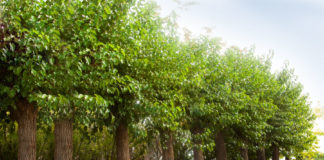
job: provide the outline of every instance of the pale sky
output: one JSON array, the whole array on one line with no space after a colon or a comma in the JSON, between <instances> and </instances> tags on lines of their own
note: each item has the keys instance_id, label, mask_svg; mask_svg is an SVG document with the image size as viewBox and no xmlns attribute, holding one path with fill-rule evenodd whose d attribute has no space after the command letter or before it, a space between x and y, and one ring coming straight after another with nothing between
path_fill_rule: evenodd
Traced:
<instances>
[{"instance_id":1,"label":"pale sky","mask_svg":"<svg viewBox=\"0 0 324 160\"><path fill-rule=\"evenodd\" d=\"M222 38L227 47L232 46L238 46L242 48L255 46L257 54L267 54L271 51L274 51L273 66L274 70L280 69L283 65L285 61L289 61L291 67L295 68L295 73L298 77L298 80L303 84L305 93L308 93L313 103L313 107L323 106L324 104L324 88L324 0L224 0L155 0L161 8L160 12L162 17L169 16L173 10L177 15L177 22L179 26L179 32L185 28L189 29L194 35L206 34L205 26L212 29L212 36ZM322 120L317 122L316 128L320 129L324 131L324 125ZM320 137L321 152L324 152L324 137Z\"/></svg>"}]
</instances>

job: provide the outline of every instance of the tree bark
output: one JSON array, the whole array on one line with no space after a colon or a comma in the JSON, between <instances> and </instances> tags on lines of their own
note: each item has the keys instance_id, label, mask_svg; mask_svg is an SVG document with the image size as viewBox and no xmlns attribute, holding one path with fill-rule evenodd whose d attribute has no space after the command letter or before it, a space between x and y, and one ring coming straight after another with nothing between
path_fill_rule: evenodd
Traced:
<instances>
[{"instance_id":1,"label":"tree bark","mask_svg":"<svg viewBox=\"0 0 324 160\"><path fill-rule=\"evenodd\" d=\"M225 143L224 136L223 132L219 132L219 134L218 132L215 140L216 148L216 159L219 160L227 160L227 156L226 147Z\"/></svg>"},{"instance_id":2,"label":"tree bark","mask_svg":"<svg viewBox=\"0 0 324 160\"><path fill-rule=\"evenodd\" d=\"M151 141L153 140L150 140L146 147L147 148L146 151L144 158L144 160L151 160L153 157L154 153L154 149L155 145L154 147L154 142Z\"/></svg>"},{"instance_id":3,"label":"tree bark","mask_svg":"<svg viewBox=\"0 0 324 160\"><path fill-rule=\"evenodd\" d=\"M262 146L262 148L258 149L257 154L257 160L266 160L265 154L265 150Z\"/></svg>"},{"instance_id":4,"label":"tree bark","mask_svg":"<svg viewBox=\"0 0 324 160\"><path fill-rule=\"evenodd\" d=\"M279 149L275 144L273 147L273 151L272 160L279 160Z\"/></svg>"},{"instance_id":5,"label":"tree bark","mask_svg":"<svg viewBox=\"0 0 324 160\"><path fill-rule=\"evenodd\" d=\"M194 155L194 160L204 160L203 150L198 146L202 144L202 141L200 141L202 140L195 138L203 132L202 129L199 129L195 128L191 130L191 132L193 136L193 141L194 145L193 149Z\"/></svg>"},{"instance_id":6,"label":"tree bark","mask_svg":"<svg viewBox=\"0 0 324 160\"><path fill-rule=\"evenodd\" d=\"M144 156L144 160L151 160L151 154L150 153L146 153Z\"/></svg>"},{"instance_id":7,"label":"tree bark","mask_svg":"<svg viewBox=\"0 0 324 160\"><path fill-rule=\"evenodd\" d=\"M165 160L174 160L174 156L173 143L173 135L171 131L167 131L169 132L160 132L161 134L162 146L163 144L162 149L162 159Z\"/></svg>"},{"instance_id":8,"label":"tree bark","mask_svg":"<svg viewBox=\"0 0 324 160\"><path fill-rule=\"evenodd\" d=\"M63 119L62 119L55 122L54 134L55 136L55 143L54 160L72 160L73 156L73 125L71 120Z\"/></svg>"},{"instance_id":9,"label":"tree bark","mask_svg":"<svg viewBox=\"0 0 324 160\"><path fill-rule=\"evenodd\" d=\"M194 160L204 160L203 152L202 149L198 148L199 147L194 147L193 152L194 150Z\"/></svg>"},{"instance_id":10,"label":"tree bark","mask_svg":"<svg viewBox=\"0 0 324 160\"><path fill-rule=\"evenodd\" d=\"M124 120L122 120L118 125L116 132L116 137L115 135L116 141L115 139L116 143L117 160L130 160L129 144L128 129L128 125L126 121Z\"/></svg>"},{"instance_id":11,"label":"tree bark","mask_svg":"<svg viewBox=\"0 0 324 160\"><path fill-rule=\"evenodd\" d=\"M246 148L241 148L241 155L244 160L248 160L249 159L248 156L248 149Z\"/></svg>"},{"instance_id":12,"label":"tree bark","mask_svg":"<svg viewBox=\"0 0 324 160\"><path fill-rule=\"evenodd\" d=\"M37 115L38 111L36 106L34 104L30 103L25 99L23 99L16 102L16 107L17 107L13 112L13 119L17 121L18 123L18 160L36 160L36 132L37 128L36 125L37 119Z\"/></svg>"},{"instance_id":13,"label":"tree bark","mask_svg":"<svg viewBox=\"0 0 324 160\"><path fill-rule=\"evenodd\" d=\"M151 147L147 147L147 152L144 157L144 160L151 160L152 159L152 155L153 153Z\"/></svg>"}]
</instances>

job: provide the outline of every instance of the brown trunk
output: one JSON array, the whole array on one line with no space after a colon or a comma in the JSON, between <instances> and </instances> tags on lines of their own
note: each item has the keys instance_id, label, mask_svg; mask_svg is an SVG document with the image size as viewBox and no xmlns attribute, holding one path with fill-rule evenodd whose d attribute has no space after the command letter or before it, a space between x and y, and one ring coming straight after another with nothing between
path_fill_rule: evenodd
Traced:
<instances>
[{"instance_id":1,"label":"brown trunk","mask_svg":"<svg viewBox=\"0 0 324 160\"><path fill-rule=\"evenodd\" d=\"M70 120L63 119L55 122L54 135L55 133L55 143L54 160L72 160L73 154L73 132L73 128L72 121Z\"/></svg>"},{"instance_id":2,"label":"brown trunk","mask_svg":"<svg viewBox=\"0 0 324 160\"><path fill-rule=\"evenodd\" d=\"M144 157L144 160L150 160L151 158L150 157L152 156L148 153L146 153Z\"/></svg>"},{"instance_id":3,"label":"brown trunk","mask_svg":"<svg viewBox=\"0 0 324 160\"><path fill-rule=\"evenodd\" d=\"M118 125L116 132L116 136L115 134L116 140L115 139L116 143L117 160L130 160L129 144L128 135L128 125L126 121L122 120Z\"/></svg>"},{"instance_id":4,"label":"brown trunk","mask_svg":"<svg viewBox=\"0 0 324 160\"><path fill-rule=\"evenodd\" d=\"M202 149L196 147L195 146L193 150L194 152L194 160L204 160L203 152Z\"/></svg>"},{"instance_id":5,"label":"brown trunk","mask_svg":"<svg viewBox=\"0 0 324 160\"><path fill-rule=\"evenodd\" d=\"M248 156L248 149L246 148L241 148L241 155L243 159L244 160L248 160L249 159Z\"/></svg>"},{"instance_id":6,"label":"brown trunk","mask_svg":"<svg viewBox=\"0 0 324 160\"><path fill-rule=\"evenodd\" d=\"M146 149L147 147L146 153L144 157L144 160L151 160L153 157L154 151L153 147L154 149L154 144L155 143L151 142L147 145Z\"/></svg>"},{"instance_id":7,"label":"brown trunk","mask_svg":"<svg viewBox=\"0 0 324 160\"><path fill-rule=\"evenodd\" d=\"M274 145L273 147L273 151L272 160L279 160L279 148L278 147Z\"/></svg>"},{"instance_id":8,"label":"brown trunk","mask_svg":"<svg viewBox=\"0 0 324 160\"><path fill-rule=\"evenodd\" d=\"M16 103L16 105L17 109L13 111L15 112L13 114L15 120L17 120L18 124L18 135L19 139L18 146L18 160L36 160L36 126L37 112L38 112L37 108L26 100L21 100Z\"/></svg>"},{"instance_id":9,"label":"brown trunk","mask_svg":"<svg viewBox=\"0 0 324 160\"><path fill-rule=\"evenodd\" d=\"M160 132L161 134L162 146L163 144L162 149L162 159L165 160L174 160L174 156L173 143L173 137L172 132L168 131L170 132Z\"/></svg>"},{"instance_id":10,"label":"brown trunk","mask_svg":"<svg viewBox=\"0 0 324 160\"><path fill-rule=\"evenodd\" d=\"M227 160L226 146L225 143L224 136L222 132L219 132L216 137L215 144L216 142L216 159L219 160Z\"/></svg>"},{"instance_id":11,"label":"brown trunk","mask_svg":"<svg viewBox=\"0 0 324 160\"><path fill-rule=\"evenodd\" d=\"M193 149L194 155L194 160L204 160L203 151L199 146L200 144L201 146L202 141L200 141L202 140L195 138L203 132L202 129L199 129L195 128L191 130L191 132L193 136L193 141L194 145Z\"/></svg>"},{"instance_id":12,"label":"brown trunk","mask_svg":"<svg viewBox=\"0 0 324 160\"><path fill-rule=\"evenodd\" d=\"M148 147L147 150L147 152L144 157L144 160L151 160L152 156L153 153L151 148Z\"/></svg>"},{"instance_id":13,"label":"brown trunk","mask_svg":"<svg viewBox=\"0 0 324 160\"><path fill-rule=\"evenodd\" d=\"M257 154L257 160L266 160L265 154L265 150L262 146L262 148L258 149Z\"/></svg>"},{"instance_id":14,"label":"brown trunk","mask_svg":"<svg viewBox=\"0 0 324 160\"><path fill-rule=\"evenodd\" d=\"M150 157L147 153L144 157L144 160L150 160Z\"/></svg>"},{"instance_id":15,"label":"brown trunk","mask_svg":"<svg viewBox=\"0 0 324 160\"><path fill-rule=\"evenodd\" d=\"M154 153L156 158L154 159L162 159L160 158L164 155L161 154L163 154L161 142L161 135L160 137L158 136L155 141L155 147L154 145L155 150Z\"/></svg>"}]
</instances>

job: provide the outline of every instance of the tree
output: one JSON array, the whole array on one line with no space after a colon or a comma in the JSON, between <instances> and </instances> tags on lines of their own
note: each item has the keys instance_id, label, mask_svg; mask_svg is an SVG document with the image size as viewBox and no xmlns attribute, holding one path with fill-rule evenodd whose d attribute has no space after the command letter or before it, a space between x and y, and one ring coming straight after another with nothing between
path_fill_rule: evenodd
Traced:
<instances>
[{"instance_id":1,"label":"tree","mask_svg":"<svg viewBox=\"0 0 324 160\"><path fill-rule=\"evenodd\" d=\"M311 131L313 125L313 121L315 118L310 108L310 104L308 101L308 96L302 94L302 85L298 83L294 75L292 70L286 66L283 70L277 74L277 80L280 85L280 90L276 94L274 98L274 102L278 107L279 110L276 113L268 122L271 126L271 129L267 135L269 142L272 146L274 159L279 159L280 150L284 154L282 155L288 156L299 155L303 151L308 149L314 143L315 137Z\"/></svg>"},{"instance_id":2,"label":"tree","mask_svg":"<svg viewBox=\"0 0 324 160\"><path fill-rule=\"evenodd\" d=\"M186 76L185 77L182 93L185 98L183 105L185 109L186 115L186 124L190 131L192 136L194 159L196 160L200 160L204 159L203 150L206 146L203 142L204 138L208 133L208 127L213 120L208 115L210 111L209 105L205 103L205 99L207 92L206 82L204 78L206 73L206 64L208 58L212 58L218 55L221 48L220 45L221 44L218 39L212 39L205 37L201 37L197 39L191 39L188 37L187 41L184 42L184 46L182 52L184 52L183 68L187 69L184 72Z\"/></svg>"},{"instance_id":3,"label":"tree","mask_svg":"<svg viewBox=\"0 0 324 160\"><path fill-rule=\"evenodd\" d=\"M28 4L24 1L3 1L1 5L0 30L1 34L0 38L1 58L0 56L1 64L1 82L0 86L1 92L1 110L10 110L10 113L13 119L17 121L19 125L18 133L19 137L18 154L18 159L35 160L36 158L36 121L38 109L34 102L30 100L30 96L38 90L36 77L32 74L36 66L41 62L45 48L41 47L43 42L38 41L33 35L36 31L32 29L38 27L38 25L35 21L35 17L27 11L29 7L22 7Z\"/></svg>"},{"instance_id":4,"label":"tree","mask_svg":"<svg viewBox=\"0 0 324 160\"><path fill-rule=\"evenodd\" d=\"M267 59L261 59L253 55L253 51L243 52L235 48L231 48L223 55L216 59L209 58L209 62L207 63L208 69L206 76L206 83L207 87L206 102L211 108L210 116L215 118L209 128L215 133L216 154L218 159L226 159L226 146L225 141L231 139L226 137L238 136L235 143L239 145L241 149L247 147L248 143L247 142L253 140L258 141L263 133L266 126L266 120L269 119L275 108L269 96L272 87L275 86L274 80L271 75L270 69L271 65Z\"/></svg>"},{"instance_id":5,"label":"tree","mask_svg":"<svg viewBox=\"0 0 324 160\"><path fill-rule=\"evenodd\" d=\"M54 159L72 159L72 134L73 130L72 123L77 112L84 107L89 110L92 105L76 106L80 104L76 101L83 97L82 93L86 94L90 90L81 84L88 78L81 73L87 71L91 61L87 55L90 47L93 50L98 50L100 47L94 45L95 39L93 34L97 34L94 30L90 30L94 27L101 27L107 23L97 24L99 19L91 23L88 22L93 14L90 9L95 10L94 6L99 2L74 1L69 2L57 1L32 1L29 3L22 3L18 2L11 10L19 10L20 7L25 9L17 13L23 23L33 24L22 29L29 39L32 39L36 42L32 46L31 52L36 52L39 47L42 52L38 56L39 60L31 70L31 74L35 77L36 85L39 90L29 97L34 101L38 101L44 111L53 111L56 113L48 115L55 121L55 135L56 143ZM109 8L101 8L100 13L106 13ZM83 98L81 101L92 101L94 98ZM80 18L86 14L89 18ZM109 6L106 0L104 7ZM98 101L97 95L92 95ZM101 112L105 109L97 109ZM97 26L93 26L95 22ZM45 100L47 103L41 102Z\"/></svg>"},{"instance_id":6,"label":"tree","mask_svg":"<svg viewBox=\"0 0 324 160\"><path fill-rule=\"evenodd\" d=\"M1 125L8 122L8 115L18 122L18 130L19 140L18 159L36 159L36 116L40 121L40 135L44 134L44 127L48 136L52 131L51 126L54 121L54 138L47 146L55 143L53 159L73 159L73 139L80 142L76 148L81 148L80 134L87 137L84 142L96 149L104 143L113 143L105 147L116 151L104 153L104 149L100 149L100 156L96 155L91 159L115 154L118 160L127 160L161 156L166 160L195 158L195 160L210 159L249 159L253 158L266 159L265 152L271 150L274 159L278 159L281 154L288 158L293 156L299 158L305 157L305 151L311 149L315 138L311 130L314 117L310 111L308 97L302 94L302 87L296 80L292 72L287 68L278 74L271 74L271 58L262 58L255 55L253 50L243 50L233 47L222 53L220 40L206 37L192 38L188 36L183 43L176 34L176 22L172 17L163 19L156 16L156 4L144 1L113 0L37 1L4 0L0 5L0 76L0 107ZM6 136L9 126L16 127L12 123L0 130ZM161 153L153 155L154 149ZM37 137L44 142L44 136ZM77 138L73 138L74 129Z\"/></svg>"},{"instance_id":7,"label":"tree","mask_svg":"<svg viewBox=\"0 0 324 160\"><path fill-rule=\"evenodd\" d=\"M146 120L149 121L146 125L157 131L162 145L162 159L174 160L174 143L176 131L180 127L179 121L182 115L182 109L180 103L181 99L180 87L183 79L181 55L178 40L174 36L175 33L169 28L171 24L165 24L168 26L163 29L165 34L159 35L157 47L158 45L159 47L155 49L156 53L160 53L159 57L152 57L150 65L151 70L145 79L146 89L143 91L145 98L143 102L147 106L145 110L147 114ZM173 23L168 21L167 21L169 23Z\"/></svg>"},{"instance_id":8,"label":"tree","mask_svg":"<svg viewBox=\"0 0 324 160\"><path fill-rule=\"evenodd\" d=\"M113 28L109 34L109 39L107 39L106 49L101 52L97 53L95 58L102 67L93 68L91 77L94 83L90 85L100 97L107 97L112 103L110 110L115 119L114 124L116 128L117 159L129 159L128 129L133 125L146 116L151 107L149 107L145 96L151 89L147 82L160 72L155 70L156 66L160 66L161 59L167 59L169 54L168 43L176 45L168 39L168 31L162 28L162 20L155 17L155 8L154 4L148 3L142 3L142 1L137 1L130 11L124 16L119 17L118 21L112 26ZM101 82L97 82L96 79L101 79Z\"/></svg>"},{"instance_id":9,"label":"tree","mask_svg":"<svg viewBox=\"0 0 324 160\"><path fill-rule=\"evenodd\" d=\"M32 92L27 95L32 100L37 101L48 111L55 111L55 114L49 115L56 121L55 133L57 141L55 155L56 159L72 159L72 123L74 116L83 106L85 111L91 110L93 105L78 106L83 101L90 102L98 99L106 105L95 109L96 112L107 113L108 100L104 100L89 87L94 82L88 81L91 76L94 67L97 71L95 64L91 62L92 58L96 60L94 54L99 51L106 52L102 47L108 40L108 31L114 30L106 25L112 25L121 20L117 17L126 15L130 3L124 3L119 1L112 4L108 1L72 1L68 2L58 1L41 1L23 2L17 1L4 3L6 10L18 27L16 32L25 36L23 40L27 43L28 54L35 53L35 62L30 61L30 71L38 90L37 92ZM27 77L28 81L32 81L31 77ZM103 19L110 19L104 22ZM111 14L113 10L116 14ZM98 34L104 30L103 34ZM22 69L18 67L20 73ZM88 93L93 94L88 97ZM43 103L45 99L48 103ZM36 148L34 147L24 147L27 148ZM12 25L12 22L7 23ZM14 14L9 12L15 12ZM88 118L87 116L82 118Z\"/></svg>"}]
</instances>

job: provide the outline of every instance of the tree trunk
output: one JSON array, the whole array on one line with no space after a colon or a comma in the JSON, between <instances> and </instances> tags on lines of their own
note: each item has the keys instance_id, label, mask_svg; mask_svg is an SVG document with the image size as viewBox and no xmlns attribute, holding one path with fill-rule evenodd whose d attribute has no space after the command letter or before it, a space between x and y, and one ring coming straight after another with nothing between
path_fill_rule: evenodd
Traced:
<instances>
[{"instance_id":1,"label":"tree trunk","mask_svg":"<svg viewBox=\"0 0 324 160\"><path fill-rule=\"evenodd\" d=\"M28 101L24 99L17 102L16 105L17 108L13 112L14 119L18 122L18 152L18 160L36 160L36 129L37 131L36 125L37 115L38 111L34 104L29 103Z\"/></svg>"},{"instance_id":2,"label":"tree trunk","mask_svg":"<svg viewBox=\"0 0 324 160\"><path fill-rule=\"evenodd\" d=\"M151 139L149 143L148 142L146 149L147 147L146 152L144 158L144 160L150 160L153 158L154 150L154 146L155 148L154 143L153 141L152 143Z\"/></svg>"},{"instance_id":3,"label":"tree trunk","mask_svg":"<svg viewBox=\"0 0 324 160\"><path fill-rule=\"evenodd\" d=\"M118 125L116 132L116 136L115 134L116 140L115 139L116 143L117 160L130 160L129 144L128 135L128 125L126 121L124 120L122 120Z\"/></svg>"},{"instance_id":4,"label":"tree trunk","mask_svg":"<svg viewBox=\"0 0 324 160\"><path fill-rule=\"evenodd\" d=\"M172 132L168 131L170 132L160 132L161 134L162 146L163 144L162 149L162 159L165 160L174 160L174 156L173 143L173 137Z\"/></svg>"},{"instance_id":5,"label":"tree trunk","mask_svg":"<svg viewBox=\"0 0 324 160\"><path fill-rule=\"evenodd\" d=\"M155 155L153 159L161 159L163 156L163 152L161 143L162 139L161 141L161 136L157 136L155 142L155 147L154 145L155 150L154 151L154 155ZM162 133L161 131L160 133Z\"/></svg>"},{"instance_id":6,"label":"tree trunk","mask_svg":"<svg viewBox=\"0 0 324 160\"><path fill-rule=\"evenodd\" d=\"M152 159L152 155L153 153L151 148L149 147L147 147L147 152L144 157L144 160L151 160Z\"/></svg>"},{"instance_id":7,"label":"tree trunk","mask_svg":"<svg viewBox=\"0 0 324 160\"><path fill-rule=\"evenodd\" d=\"M266 160L265 154L265 150L262 146L259 150L258 148L257 155L257 160Z\"/></svg>"},{"instance_id":8,"label":"tree trunk","mask_svg":"<svg viewBox=\"0 0 324 160\"><path fill-rule=\"evenodd\" d=\"M244 160L248 160L249 159L248 156L248 149L246 148L241 148L241 155L243 159Z\"/></svg>"},{"instance_id":9,"label":"tree trunk","mask_svg":"<svg viewBox=\"0 0 324 160\"><path fill-rule=\"evenodd\" d=\"M73 156L73 125L71 120L63 119L62 119L55 122L54 135L55 133L55 143L54 160L72 160Z\"/></svg>"},{"instance_id":10,"label":"tree trunk","mask_svg":"<svg viewBox=\"0 0 324 160\"><path fill-rule=\"evenodd\" d=\"M273 151L272 160L279 160L279 148L278 147L274 145L273 147Z\"/></svg>"},{"instance_id":11,"label":"tree trunk","mask_svg":"<svg viewBox=\"0 0 324 160\"><path fill-rule=\"evenodd\" d=\"M194 160L204 160L203 151L199 146L200 144L201 146L202 141L200 141L202 140L195 138L203 132L202 129L199 129L195 128L191 130L191 132L193 136L193 141L194 145L193 149L194 155Z\"/></svg>"},{"instance_id":12,"label":"tree trunk","mask_svg":"<svg viewBox=\"0 0 324 160\"><path fill-rule=\"evenodd\" d=\"M198 148L199 147L194 147L193 152L194 150L194 160L204 160L203 152L202 149Z\"/></svg>"},{"instance_id":13,"label":"tree trunk","mask_svg":"<svg viewBox=\"0 0 324 160\"><path fill-rule=\"evenodd\" d=\"M219 132L219 134L218 132L215 140L216 148L216 159L219 160L227 160L226 146L225 143L223 132Z\"/></svg>"},{"instance_id":14,"label":"tree trunk","mask_svg":"<svg viewBox=\"0 0 324 160\"><path fill-rule=\"evenodd\" d=\"M151 158L151 157L150 153L146 153L144 156L144 160L150 160Z\"/></svg>"}]
</instances>

